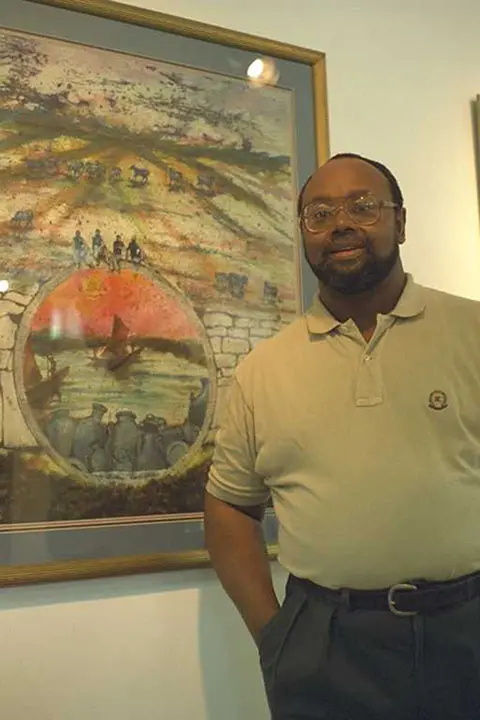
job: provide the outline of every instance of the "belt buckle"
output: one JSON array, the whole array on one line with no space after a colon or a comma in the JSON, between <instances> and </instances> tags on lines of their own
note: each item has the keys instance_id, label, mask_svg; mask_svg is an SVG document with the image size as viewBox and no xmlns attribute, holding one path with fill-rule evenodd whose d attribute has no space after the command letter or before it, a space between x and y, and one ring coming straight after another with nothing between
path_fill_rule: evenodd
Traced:
<instances>
[{"instance_id":1,"label":"belt buckle","mask_svg":"<svg viewBox=\"0 0 480 720\"><path fill-rule=\"evenodd\" d=\"M400 590L417 590L419 586L409 583L398 583L390 587L387 598L388 605L388 609L396 616L405 617L417 615L419 613L416 611L401 611L396 608L395 593Z\"/></svg>"}]
</instances>

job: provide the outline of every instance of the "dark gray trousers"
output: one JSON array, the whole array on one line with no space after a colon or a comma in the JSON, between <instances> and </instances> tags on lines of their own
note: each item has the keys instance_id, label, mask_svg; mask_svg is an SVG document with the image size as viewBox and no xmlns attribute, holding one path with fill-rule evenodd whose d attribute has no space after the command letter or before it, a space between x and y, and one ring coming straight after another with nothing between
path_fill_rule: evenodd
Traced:
<instances>
[{"instance_id":1,"label":"dark gray trousers","mask_svg":"<svg viewBox=\"0 0 480 720\"><path fill-rule=\"evenodd\" d=\"M348 604L325 599L291 578L288 583L286 598L279 612L262 631L259 643L260 659L272 720L480 720L480 597L442 611L408 617L398 617L387 611L349 609Z\"/></svg>"}]
</instances>

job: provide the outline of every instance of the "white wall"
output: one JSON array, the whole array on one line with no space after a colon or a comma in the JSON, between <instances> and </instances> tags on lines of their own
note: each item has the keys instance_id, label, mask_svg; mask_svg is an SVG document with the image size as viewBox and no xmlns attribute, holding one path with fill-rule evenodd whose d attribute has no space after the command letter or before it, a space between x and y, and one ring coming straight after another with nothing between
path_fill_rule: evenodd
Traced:
<instances>
[{"instance_id":1,"label":"white wall","mask_svg":"<svg viewBox=\"0 0 480 720\"><path fill-rule=\"evenodd\" d=\"M409 242L404 254L406 265L423 283L480 299L480 243L472 133L469 102L480 90L479 0L298 0L282 3L277 0L135 0L139 5L327 52L332 151L357 151L387 162L401 180L409 210ZM87 719L144 720L267 720L255 652L235 614L209 570L1 591L0 597L0 634L3 643L0 670L1 716L7 720L80 720ZM275 571L279 587L283 579L281 571Z\"/></svg>"},{"instance_id":2,"label":"white wall","mask_svg":"<svg viewBox=\"0 0 480 720\"><path fill-rule=\"evenodd\" d=\"M5 720L177 720L266 720L267 714L255 649L233 608L220 590L212 571L204 570L164 574L3 590L0 595L0 634L2 641L0 668L0 717ZM277 567L274 574L280 591L283 584L282 574Z\"/></svg>"}]
</instances>

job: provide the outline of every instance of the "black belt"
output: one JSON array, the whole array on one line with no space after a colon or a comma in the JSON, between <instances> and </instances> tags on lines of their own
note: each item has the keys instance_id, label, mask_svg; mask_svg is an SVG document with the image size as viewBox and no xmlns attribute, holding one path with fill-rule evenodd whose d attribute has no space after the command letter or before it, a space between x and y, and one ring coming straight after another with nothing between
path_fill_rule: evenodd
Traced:
<instances>
[{"instance_id":1,"label":"black belt","mask_svg":"<svg viewBox=\"0 0 480 720\"><path fill-rule=\"evenodd\" d=\"M308 594L315 595L338 603L347 605L351 610L387 610L398 616L407 616L431 612L464 603L480 595L480 572L444 582L428 582L424 580L393 584L390 588L378 590L361 590L347 589L335 590L320 586L308 580L298 578L291 575L288 582L292 587L299 586L306 590Z\"/></svg>"}]
</instances>

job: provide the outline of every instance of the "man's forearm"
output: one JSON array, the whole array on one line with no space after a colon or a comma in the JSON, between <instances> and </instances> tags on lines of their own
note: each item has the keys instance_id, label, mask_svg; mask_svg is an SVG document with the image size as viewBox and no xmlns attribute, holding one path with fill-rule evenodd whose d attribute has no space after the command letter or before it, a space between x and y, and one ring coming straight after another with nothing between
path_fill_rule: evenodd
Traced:
<instances>
[{"instance_id":1,"label":"man's forearm","mask_svg":"<svg viewBox=\"0 0 480 720\"><path fill-rule=\"evenodd\" d=\"M260 630L278 610L279 606L273 587L269 563L265 548L260 522L244 512L221 501L206 493L205 502L205 530L207 547L214 567L225 590L237 607L253 637L256 641Z\"/></svg>"}]
</instances>

